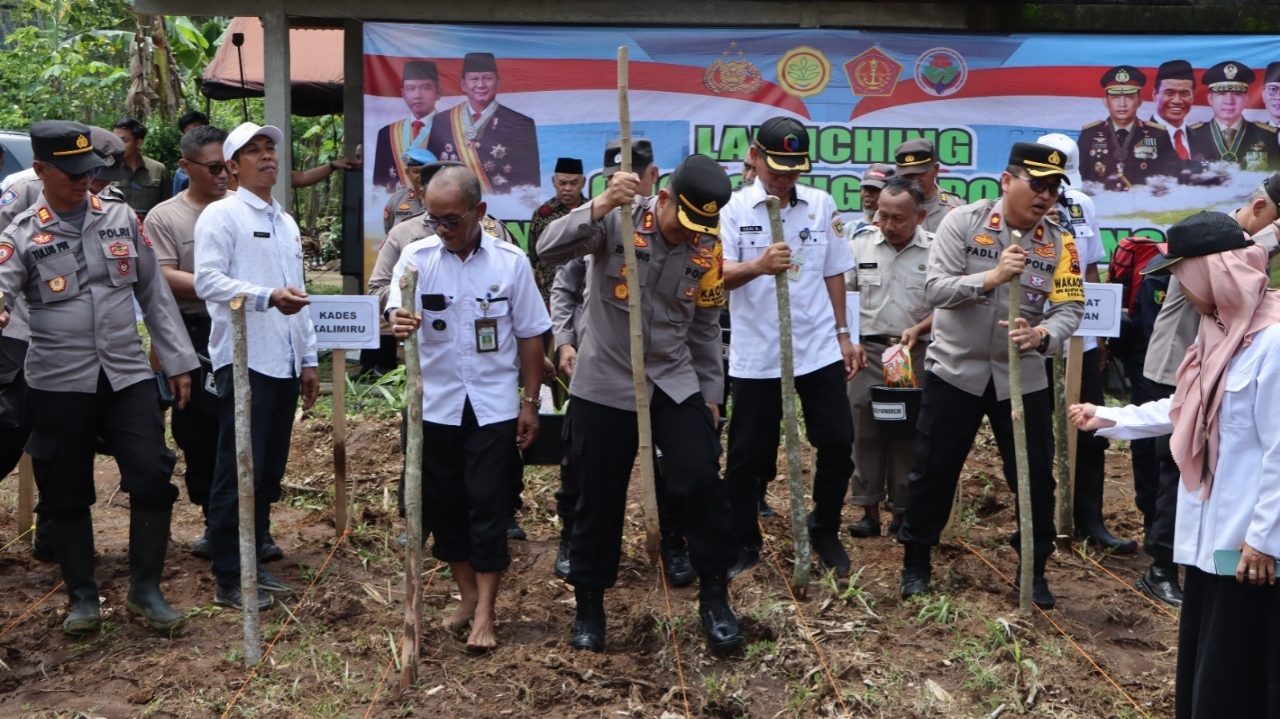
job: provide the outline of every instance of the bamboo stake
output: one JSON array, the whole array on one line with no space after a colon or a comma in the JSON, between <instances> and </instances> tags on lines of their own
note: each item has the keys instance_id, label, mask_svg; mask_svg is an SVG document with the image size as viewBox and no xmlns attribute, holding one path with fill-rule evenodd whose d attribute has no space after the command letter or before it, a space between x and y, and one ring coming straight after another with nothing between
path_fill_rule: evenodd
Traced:
<instances>
[{"instance_id":1,"label":"bamboo stake","mask_svg":"<svg viewBox=\"0 0 1280 719\"><path fill-rule=\"evenodd\" d=\"M1055 472L1057 479L1056 525L1059 538L1069 543L1072 532L1072 517L1071 508L1073 492L1073 474L1070 470L1068 446L1068 422L1066 412L1069 403L1065 399L1067 395L1066 389L1067 359L1061 351L1053 359L1053 382L1056 410L1053 417L1055 440Z\"/></svg>"},{"instance_id":2,"label":"bamboo stake","mask_svg":"<svg viewBox=\"0 0 1280 719\"><path fill-rule=\"evenodd\" d=\"M417 664L422 638L422 492L421 484L422 452L422 383L417 329L404 340L407 397L407 436L405 458L405 511L407 523L406 568L406 595L404 639L402 644L400 690L407 691L417 679ZM412 314L416 314L417 268L410 265L401 280L403 308Z\"/></svg>"},{"instance_id":3,"label":"bamboo stake","mask_svg":"<svg viewBox=\"0 0 1280 719\"><path fill-rule=\"evenodd\" d=\"M1020 576L1019 611L1030 615L1033 575L1034 545L1025 413L1022 393L1021 352L1010 335L1008 346L1009 386L1014 439L1020 538ZM1017 274L1008 283L1008 321L1011 332L1019 315L1019 299L1021 295L1021 275ZM1023 232L1011 229L1010 233L1015 243L1021 244Z\"/></svg>"},{"instance_id":4,"label":"bamboo stake","mask_svg":"<svg viewBox=\"0 0 1280 719\"><path fill-rule=\"evenodd\" d=\"M30 455L24 453L20 459L18 467L18 526L19 532L26 531L33 527L33 509L35 489L34 471ZM34 543L34 533L30 541Z\"/></svg>"},{"instance_id":5,"label":"bamboo stake","mask_svg":"<svg viewBox=\"0 0 1280 719\"><path fill-rule=\"evenodd\" d=\"M345 398L346 360L344 349L333 349L332 354L332 426L334 469L335 509L335 528L337 536L342 536L347 527L351 513L349 503L354 497L354 490L349 496L347 490L346 443L347 434L346 429Z\"/></svg>"},{"instance_id":6,"label":"bamboo stake","mask_svg":"<svg viewBox=\"0 0 1280 719\"><path fill-rule=\"evenodd\" d=\"M645 353L642 322L641 293L635 249L632 237L634 232L631 203L619 208L629 310L630 355L637 413L638 449L644 520L646 533L646 549L653 564L658 564L660 545L660 532L658 518L650 409L645 367ZM617 56L617 74L620 135L621 171L631 173L631 135L628 90L628 48L620 45Z\"/></svg>"},{"instance_id":7,"label":"bamboo stake","mask_svg":"<svg viewBox=\"0 0 1280 719\"><path fill-rule=\"evenodd\" d=\"M246 666L254 666L260 662L262 655L258 608L257 565L257 546L255 530L255 496L251 425L251 397L248 361L244 296L238 295L230 300L233 349L234 416L238 497L240 575L243 611L244 655Z\"/></svg>"},{"instance_id":8,"label":"bamboo stake","mask_svg":"<svg viewBox=\"0 0 1280 719\"><path fill-rule=\"evenodd\" d=\"M1058 505L1059 531L1069 537L1074 533L1074 515L1073 511L1074 495L1074 484L1077 473L1078 442L1079 432L1073 423L1067 422L1067 433L1066 437L1068 472L1067 476L1069 489L1065 498L1066 507L1063 507L1061 497ZM1083 337L1071 336L1067 344L1065 372L1065 399L1064 408L1080 401L1082 378L1083 350Z\"/></svg>"},{"instance_id":9,"label":"bamboo stake","mask_svg":"<svg viewBox=\"0 0 1280 719\"><path fill-rule=\"evenodd\" d=\"M795 590L804 590L809 584L810 549L807 529L799 429L796 408L792 324L788 272L775 274L775 283L781 358L781 392L794 553L795 559L791 583ZM766 202L773 244L785 242L777 197L768 196Z\"/></svg>"}]
</instances>

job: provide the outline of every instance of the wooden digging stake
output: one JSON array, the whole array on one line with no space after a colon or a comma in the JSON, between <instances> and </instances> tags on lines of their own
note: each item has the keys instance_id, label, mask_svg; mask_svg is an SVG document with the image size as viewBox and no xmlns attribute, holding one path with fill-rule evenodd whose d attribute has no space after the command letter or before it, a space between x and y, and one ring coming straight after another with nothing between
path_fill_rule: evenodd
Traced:
<instances>
[{"instance_id":1,"label":"wooden digging stake","mask_svg":"<svg viewBox=\"0 0 1280 719\"><path fill-rule=\"evenodd\" d=\"M239 550L241 587L243 611L244 655L246 666L254 666L260 662L262 654L258 611L257 546L255 531L255 496L251 425L251 398L247 346L244 295L238 295L230 300L232 326L235 441L238 489Z\"/></svg>"},{"instance_id":2,"label":"wooden digging stake","mask_svg":"<svg viewBox=\"0 0 1280 719\"><path fill-rule=\"evenodd\" d=\"M1033 576L1034 544L1025 412L1022 393L1021 352L1010 334L1008 342L1009 387L1014 441L1021 555L1020 574L1019 609L1023 614L1030 614ZM1008 283L1008 320L1010 332L1014 329L1019 313L1021 290L1021 274L1015 274ZM1021 244L1023 232L1011 229L1010 233L1015 243Z\"/></svg>"},{"instance_id":3,"label":"wooden digging stake","mask_svg":"<svg viewBox=\"0 0 1280 719\"><path fill-rule=\"evenodd\" d=\"M801 591L808 587L809 578L810 550L806 520L804 487L795 390L792 325L788 272L775 274L775 284L781 356L781 393L793 540L795 559L791 583L794 589ZM777 197L768 196L766 202L773 244L785 242Z\"/></svg>"},{"instance_id":4,"label":"wooden digging stake","mask_svg":"<svg viewBox=\"0 0 1280 719\"><path fill-rule=\"evenodd\" d=\"M1071 509L1073 490L1073 474L1070 470L1068 446L1068 422L1066 410L1069 405L1065 400L1066 394L1067 357L1060 350L1053 359L1053 389L1056 407L1053 419L1055 442L1055 474L1057 479L1056 524L1059 541L1063 541L1069 546L1072 532L1072 514Z\"/></svg>"},{"instance_id":5,"label":"wooden digging stake","mask_svg":"<svg viewBox=\"0 0 1280 719\"><path fill-rule=\"evenodd\" d=\"M33 516L33 509L35 489L34 471L30 455L24 453L21 457L18 466L18 527L19 533L30 531L34 525ZM34 543L34 533L30 540Z\"/></svg>"},{"instance_id":6,"label":"wooden digging stake","mask_svg":"<svg viewBox=\"0 0 1280 719\"><path fill-rule=\"evenodd\" d=\"M422 638L422 489L421 485L422 453L422 382L417 330L413 330L404 341L406 380L407 427L405 461L405 511L407 523L406 570L406 599L404 633L402 645L400 687L401 691L406 691L417 681L417 664ZM409 266L401 280L401 292L404 310L416 315L417 267Z\"/></svg>"},{"instance_id":7,"label":"wooden digging stake","mask_svg":"<svg viewBox=\"0 0 1280 719\"><path fill-rule=\"evenodd\" d=\"M1074 483L1077 473L1077 457L1079 432L1073 423L1066 422L1067 465L1068 469L1067 480L1060 483L1058 507L1058 532L1071 537L1074 531ZM1064 409L1079 402L1081 394L1083 354L1083 337L1071 336L1067 342L1065 390L1066 399L1063 405ZM1061 490L1061 485L1067 485L1065 493Z\"/></svg>"},{"instance_id":8,"label":"wooden digging stake","mask_svg":"<svg viewBox=\"0 0 1280 719\"><path fill-rule=\"evenodd\" d=\"M630 351L637 416L638 448L643 509L646 537L646 549L653 564L658 564L660 553L660 531L658 518L650 409L645 367L645 354L642 323L641 292L635 248L632 238L634 232L631 203L620 207L620 222L625 264L629 315ZM621 172L631 173L631 135L628 90L628 47L620 46L617 53L617 75L620 134Z\"/></svg>"},{"instance_id":9,"label":"wooden digging stake","mask_svg":"<svg viewBox=\"0 0 1280 719\"><path fill-rule=\"evenodd\" d=\"M331 383L332 387L332 427L334 470L335 508L335 528L337 536L342 536L346 530L350 519L350 502L354 497L354 490L349 496L347 490L346 439L347 439L345 405L346 359L344 349L332 349Z\"/></svg>"}]
</instances>

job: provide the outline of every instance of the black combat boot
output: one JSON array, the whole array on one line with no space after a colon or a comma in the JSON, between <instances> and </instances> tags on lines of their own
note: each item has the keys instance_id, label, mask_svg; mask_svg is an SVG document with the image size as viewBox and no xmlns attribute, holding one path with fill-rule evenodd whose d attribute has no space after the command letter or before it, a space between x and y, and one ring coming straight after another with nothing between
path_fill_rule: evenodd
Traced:
<instances>
[{"instance_id":1,"label":"black combat boot","mask_svg":"<svg viewBox=\"0 0 1280 719\"><path fill-rule=\"evenodd\" d=\"M700 577L699 600L699 617L710 646L714 652L721 654L732 653L741 650L743 641L737 618L729 605L727 591L727 580L724 573L705 574Z\"/></svg>"},{"instance_id":2,"label":"black combat boot","mask_svg":"<svg viewBox=\"0 0 1280 719\"><path fill-rule=\"evenodd\" d=\"M1032 602L1041 609L1050 610L1056 606L1056 600L1049 588L1045 575L1045 570L1048 556L1036 557L1033 566L1033 575Z\"/></svg>"},{"instance_id":3,"label":"black combat boot","mask_svg":"<svg viewBox=\"0 0 1280 719\"><path fill-rule=\"evenodd\" d=\"M572 648L600 653L604 651L605 644L606 622L604 607L604 591L575 586L576 616L569 642Z\"/></svg>"},{"instance_id":4,"label":"black combat boot","mask_svg":"<svg viewBox=\"0 0 1280 719\"><path fill-rule=\"evenodd\" d=\"M571 523L565 522L562 527L556 555L554 563L554 574L561 579L567 580L569 575L570 567L570 558L572 527Z\"/></svg>"},{"instance_id":5,"label":"black combat boot","mask_svg":"<svg viewBox=\"0 0 1280 719\"><path fill-rule=\"evenodd\" d=\"M661 555L664 573L669 585L675 587L685 587L693 583L697 576L690 559L687 548L683 539L679 537L663 537L661 544Z\"/></svg>"},{"instance_id":6,"label":"black combat boot","mask_svg":"<svg viewBox=\"0 0 1280 719\"><path fill-rule=\"evenodd\" d=\"M201 508L204 521L204 529L202 535L191 543L189 550L190 554L199 558L208 560L212 560L212 540L210 536L208 525L208 506L202 506Z\"/></svg>"},{"instance_id":7,"label":"black combat boot","mask_svg":"<svg viewBox=\"0 0 1280 719\"><path fill-rule=\"evenodd\" d=\"M67 618L63 621L63 629L67 634L80 635L96 631L100 628L98 589L94 579L94 545L92 520L90 514L68 520L50 520L55 552L59 563L70 602Z\"/></svg>"},{"instance_id":8,"label":"black combat boot","mask_svg":"<svg viewBox=\"0 0 1280 719\"><path fill-rule=\"evenodd\" d=\"M170 606L162 594L159 585L168 546L171 515L170 510L148 510L133 508L130 513L129 558L131 577L126 606L130 612L140 617L152 628L163 631L171 631L178 628L186 618Z\"/></svg>"},{"instance_id":9,"label":"black combat boot","mask_svg":"<svg viewBox=\"0 0 1280 719\"><path fill-rule=\"evenodd\" d=\"M39 561L52 563L58 561L53 534L53 522L42 515L37 515L37 519L32 550L32 556Z\"/></svg>"},{"instance_id":10,"label":"black combat boot","mask_svg":"<svg viewBox=\"0 0 1280 719\"><path fill-rule=\"evenodd\" d=\"M931 568L930 557L931 549L929 545L911 542L903 543L904 551L904 559L900 589L902 598L907 599L929 591L930 586Z\"/></svg>"}]
</instances>

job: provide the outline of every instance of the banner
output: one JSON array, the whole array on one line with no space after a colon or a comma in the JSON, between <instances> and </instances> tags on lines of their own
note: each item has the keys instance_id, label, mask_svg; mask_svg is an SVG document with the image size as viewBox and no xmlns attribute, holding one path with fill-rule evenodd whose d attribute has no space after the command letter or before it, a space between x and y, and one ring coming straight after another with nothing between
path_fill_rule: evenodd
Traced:
<instances>
[{"instance_id":1,"label":"banner","mask_svg":"<svg viewBox=\"0 0 1280 719\"><path fill-rule=\"evenodd\" d=\"M550 175L559 156L583 160L590 195L603 189L604 145L618 134L615 50L624 43L630 48L630 98L633 135L651 140L663 178L686 154L703 153L721 162L737 185L754 127L775 114L793 116L809 128L813 172L802 180L828 191L847 220L860 217L860 176L871 162L893 162L893 151L904 140L921 137L934 141L941 170L937 184L967 202L997 196L1011 143L1058 131L1078 140L1084 191L1094 197L1108 253L1121 236L1140 235L1162 240L1165 227L1196 210L1234 211L1270 172L1280 169L1280 38L1273 36L1009 35L902 33L824 30L629 28L391 24L365 24L365 266L370 269L382 238L384 208L403 177L395 157L411 146L424 147L434 158L463 160L481 173L490 214L503 220L523 245L533 211L554 194ZM1162 64L1185 60L1185 73L1175 63L1157 83ZM1187 134L1174 136L1179 119Z\"/></svg>"}]
</instances>

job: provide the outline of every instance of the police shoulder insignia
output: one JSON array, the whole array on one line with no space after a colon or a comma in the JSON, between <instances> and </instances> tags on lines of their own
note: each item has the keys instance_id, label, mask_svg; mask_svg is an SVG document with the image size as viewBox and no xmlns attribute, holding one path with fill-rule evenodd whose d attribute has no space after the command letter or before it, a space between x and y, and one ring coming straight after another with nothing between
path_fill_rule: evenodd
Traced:
<instances>
[{"instance_id":1,"label":"police shoulder insignia","mask_svg":"<svg viewBox=\"0 0 1280 719\"><path fill-rule=\"evenodd\" d=\"M89 194L89 200L91 208L95 211L101 211L102 207L101 200L94 194Z\"/></svg>"},{"instance_id":2,"label":"police shoulder insignia","mask_svg":"<svg viewBox=\"0 0 1280 719\"><path fill-rule=\"evenodd\" d=\"M992 230L999 231L1002 225L1002 219L1000 213L993 212L989 217L987 227Z\"/></svg>"},{"instance_id":3,"label":"police shoulder insignia","mask_svg":"<svg viewBox=\"0 0 1280 719\"><path fill-rule=\"evenodd\" d=\"M1201 122L1195 123L1188 126L1188 129L1191 130L1198 129L1206 124L1206 122Z\"/></svg>"},{"instance_id":4,"label":"police shoulder insignia","mask_svg":"<svg viewBox=\"0 0 1280 719\"><path fill-rule=\"evenodd\" d=\"M1266 124L1258 122L1253 122L1252 124L1263 130L1264 130L1273 134L1276 134L1278 130L1276 127Z\"/></svg>"},{"instance_id":5,"label":"police shoulder insignia","mask_svg":"<svg viewBox=\"0 0 1280 719\"><path fill-rule=\"evenodd\" d=\"M497 227L497 220L487 215L481 220L481 224L484 231L490 234L495 234Z\"/></svg>"},{"instance_id":6,"label":"police shoulder insignia","mask_svg":"<svg viewBox=\"0 0 1280 719\"><path fill-rule=\"evenodd\" d=\"M1037 225L1033 233L1033 240L1037 242L1041 242L1044 237L1044 228L1042 224L1041 225Z\"/></svg>"},{"instance_id":7,"label":"police shoulder insignia","mask_svg":"<svg viewBox=\"0 0 1280 719\"><path fill-rule=\"evenodd\" d=\"M653 210L647 210L642 218L641 227L641 231L646 232L652 232L655 228L655 220Z\"/></svg>"},{"instance_id":8,"label":"police shoulder insignia","mask_svg":"<svg viewBox=\"0 0 1280 719\"><path fill-rule=\"evenodd\" d=\"M16 193L11 187L0 196L0 207L3 207L13 203L18 198Z\"/></svg>"},{"instance_id":9,"label":"police shoulder insignia","mask_svg":"<svg viewBox=\"0 0 1280 719\"><path fill-rule=\"evenodd\" d=\"M144 224L140 223L136 226L138 227L138 231L144 243L148 247L153 247L152 242L149 238L145 230Z\"/></svg>"},{"instance_id":10,"label":"police shoulder insignia","mask_svg":"<svg viewBox=\"0 0 1280 719\"><path fill-rule=\"evenodd\" d=\"M974 242L978 244L987 246L995 244L995 239L985 233L980 233L974 238Z\"/></svg>"},{"instance_id":11,"label":"police shoulder insignia","mask_svg":"<svg viewBox=\"0 0 1280 719\"><path fill-rule=\"evenodd\" d=\"M1084 125L1081 130L1085 130L1100 126L1107 120L1100 120Z\"/></svg>"},{"instance_id":12,"label":"police shoulder insignia","mask_svg":"<svg viewBox=\"0 0 1280 719\"><path fill-rule=\"evenodd\" d=\"M129 254L129 249L128 244L122 241L117 241L109 244L108 248L112 257L127 257Z\"/></svg>"},{"instance_id":13,"label":"police shoulder insignia","mask_svg":"<svg viewBox=\"0 0 1280 719\"><path fill-rule=\"evenodd\" d=\"M0 242L0 265L5 263L14 255L15 251L14 245L8 242Z\"/></svg>"},{"instance_id":14,"label":"police shoulder insignia","mask_svg":"<svg viewBox=\"0 0 1280 719\"><path fill-rule=\"evenodd\" d=\"M54 235L50 233L36 233L32 239L33 243L41 245L54 241Z\"/></svg>"},{"instance_id":15,"label":"police shoulder insignia","mask_svg":"<svg viewBox=\"0 0 1280 719\"><path fill-rule=\"evenodd\" d=\"M620 281L615 283L613 290L613 296L618 300L627 300L629 296L629 293L627 285L625 281Z\"/></svg>"},{"instance_id":16,"label":"police shoulder insignia","mask_svg":"<svg viewBox=\"0 0 1280 719\"><path fill-rule=\"evenodd\" d=\"M36 212L37 218L41 225L45 225L51 223L53 220L53 213L46 207L41 206Z\"/></svg>"},{"instance_id":17,"label":"police shoulder insignia","mask_svg":"<svg viewBox=\"0 0 1280 719\"><path fill-rule=\"evenodd\" d=\"M633 243L636 248L646 248L649 246L647 241L640 233L636 232L633 235Z\"/></svg>"},{"instance_id":18,"label":"police shoulder insignia","mask_svg":"<svg viewBox=\"0 0 1280 719\"><path fill-rule=\"evenodd\" d=\"M1143 124L1155 130L1166 131L1168 130L1164 125L1153 119L1146 121L1139 120L1140 126Z\"/></svg>"},{"instance_id":19,"label":"police shoulder insignia","mask_svg":"<svg viewBox=\"0 0 1280 719\"><path fill-rule=\"evenodd\" d=\"M845 231L845 224L838 210L833 212L831 218L831 224L832 230L836 235L843 236Z\"/></svg>"}]
</instances>

